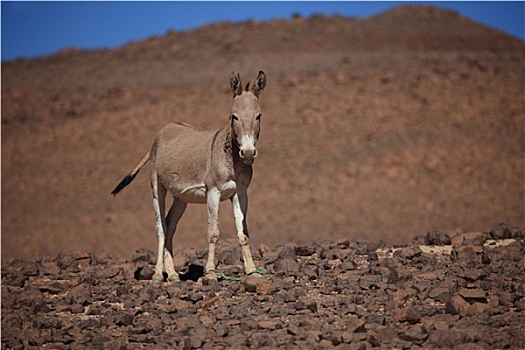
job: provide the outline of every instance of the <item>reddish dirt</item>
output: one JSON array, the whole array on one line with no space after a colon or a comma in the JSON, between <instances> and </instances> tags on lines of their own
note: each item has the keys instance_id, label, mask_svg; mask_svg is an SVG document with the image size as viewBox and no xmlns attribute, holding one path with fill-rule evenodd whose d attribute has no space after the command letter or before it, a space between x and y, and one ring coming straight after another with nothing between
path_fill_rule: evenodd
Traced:
<instances>
[{"instance_id":1,"label":"reddish dirt","mask_svg":"<svg viewBox=\"0 0 525 350\"><path fill-rule=\"evenodd\" d=\"M268 22L220 23L183 33L169 31L163 36L132 43L115 50L83 51L68 49L51 56L2 64L2 257L28 259L78 250L103 251L123 257L141 247L155 248L154 220L147 171L115 199L108 193L137 164L149 148L155 132L172 120L184 121L204 129L221 128L227 121L231 96L227 81L232 70L240 71L245 83L263 69L270 80L262 98L264 117L254 181L250 191L250 222L253 244L303 243L321 239L361 239L405 242L427 230L449 230L459 226L470 231L486 230L499 221L524 226L524 42L480 25L451 12L428 7L402 7L366 20L320 16ZM189 206L176 237L178 248L206 246L206 209L201 206ZM231 209L225 204L221 216L223 238L232 237Z\"/></svg>"}]
</instances>

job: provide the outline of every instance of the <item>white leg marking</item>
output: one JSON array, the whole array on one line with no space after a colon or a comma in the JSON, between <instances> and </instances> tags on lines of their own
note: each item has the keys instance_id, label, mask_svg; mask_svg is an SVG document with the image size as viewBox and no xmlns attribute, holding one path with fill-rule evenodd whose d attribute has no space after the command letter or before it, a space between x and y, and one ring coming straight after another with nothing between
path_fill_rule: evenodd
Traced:
<instances>
[{"instance_id":1,"label":"white leg marking","mask_svg":"<svg viewBox=\"0 0 525 350\"><path fill-rule=\"evenodd\" d=\"M208 224L208 241L209 245L208 258L205 270L206 273L211 275L215 270L215 249L219 236L218 216L220 200L220 191L216 188L210 188L207 193Z\"/></svg>"},{"instance_id":2,"label":"white leg marking","mask_svg":"<svg viewBox=\"0 0 525 350\"><path fill-rule=\"evenodd\" d=\"M164 217L165 207L165 201L166 189L162 185L158 186L158 180L155 175L151 182L153 197L153 206L155 214L156 220L156 230L158 241L158 249L157 260L155 268L155 272L152 278L154 282L160 282L163 280L164 262L165 237L166 227L166 222Z\"/></svg>"},{"instance_id":3,"label":"white leg marking","mask_svg":"<svg viewBox=\"0 0 525 350\"><path fill-rule=\"evenodd\" d=\"M255 272L256 270L252 257L249 245L249 237L247 227L246 219L247 213L248 201L247 192L239 196L237 193L231 198L233 209L233 213L235 221L239 243L241 247L245 268L246 273L249 274Z\"/></svg>"}]
</instances>

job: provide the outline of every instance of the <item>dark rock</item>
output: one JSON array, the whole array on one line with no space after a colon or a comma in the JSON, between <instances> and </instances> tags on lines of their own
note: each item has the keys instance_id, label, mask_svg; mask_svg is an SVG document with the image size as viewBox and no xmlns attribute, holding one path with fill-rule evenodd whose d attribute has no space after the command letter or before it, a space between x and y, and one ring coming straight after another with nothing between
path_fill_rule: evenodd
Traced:
<instances>
[{"instance_id":1,"label":"dark rock","mask_svg":"<svg viewBox=\"0 0 525 350\"><path fill-rule=\"evenodd\" d=\"M402 248L394 253L394 256L410 260L417 256L420 256L422 252L420 248L417 246L411 246L413 247L408 247Z\"/></svg>"},{"instance_id":2,"label":"dark rock","mask_svg":"<svg viewBox=\"0 0 525 350\"><path fill-rule=\"evenodd\" d=\"M490 234L492 238L497 240L511 238L512 234L511 230L508 227L505 223L501 223L496 225L491 229Z\"/></svg>"},{"instance_id":3,"label":"dark rock","mask_svg":"<svg viewBox=\"0 0 525 350\"><path fill-rule=\"evenodd\" d=\"M74 256L70 255L59 255L56 259L57 264L60 269L63 270L70 269L74 269L78 267L78 262L76 258Z\"/></svg>"},{"instance_id":4,"label":"dark rock","mask_svg":"<svg viewBox=\"0 0 525 350\"><path fill-rule=\"evenodd\" d=\"M131 261L135 263L140 262L145 262L151 264L155 264L156 262L156 254L152 250L144 248L140 248L135 251L135 253L132 257Z\"/></svg>"},{"instance_id":5,"label":"dark rock","mask_svg":"<svg viewBox=\"0 0 525 350\"><path fill-rule=\"evenodd\" d=\"M295 260L286 258L287 259L280 259L275 262L273 266L273 270L276 272L282 272L286 274L294 273L299 272L299 265Z\"/></svg>"},{"instance_id":6,"label":"dark rock","mask_svg":"<svg viewBox=\"0 0 525 350\"><path fill-rule=\"evenodd\" d=\"M429 245L426 235L424 236L417 236L412 239L412 244L417 245ZM406 242L404 245L396 244L394 244L395 249L396 248L403 247L407 246Z\"/></svg>"},{"instance_id":7,"label":"dark rock","mask_svg":"<svg viewBox=\"0 0 525 350\"><path fill-rule=\"evenodd\" d=\"M246 291L254 293L257 292L258 294L265 295L273 291L277 288L276 284L263 277L256 275L250 275L244 280L243 284Z\"/></svg>"},{"instance_id":8,"label":"dark rock","mask_svg":"<svg viewBox=\"0 0 525 350\"><path fill-rule=\"evenodd\" d=\"M513 227L511 230L511 238L520 239L524 239L525 237L525 227Z\"/></svg>"},{"instance_id":9,"label":"dark rock","mask_svg":"<svg viewBox=\"0 0 525 350\"><path fill-rule=\"evenodd\" d=\"M356 253L362 255L367 255L371 252L375 252L378 248L380 244L367 241L359 241L358 240L357 245Z\"/></svg>"},{"instance_id":10,"label":"dark rock","mask_svg":"<svg viewBox=\"0 0 525 350\"><path fill-rule=\"evenodd\" d=\"M363 332L364 330L365 321L359 318L355 317L354 318L350 318L347 322L348 322L346 326L346 330L350 332L350 333Z\"/></svg>"},{"instance_id":11,"label":"dark rock","mask_svg":"<svg viewBox=\"0 0 525 350\"><path fill-rule=\"evenodd\" d=\"M428 335L426 331L422 326L418 325L415 325L410 327L410 328L400 335L401 339L407 340L413 342L417 344L421 344L422 343L427 339Z\"/></svg>"},{"instance_id":12,"label":"dark rock","mask_svg":"<svg viewBox=\"0 0 525 350\"><path fill-rule=\"evenodd\" d=\"M360 278L358 284L359 282L359 286L363 289L373 289L375 290L380 288L381 279L381 275L365 275Z\"/></svg>"},{"instance_id":13,"label":"dark rock","mask_svg":"<svg viewBox=\"0 0 525 350\"><path fill-rule=\"evenodd\" d=\"M454 315L464 315L467 311L469 307L469 303L462 298L461 296L457 295L456 295L446 302L445 307L445 312Z\"/></svg>"},{"instance_id":14,"label":"dark rock","mask_svg":"<svg viewBox=\"0 0 525 350\"><path fill-rule=\"evenodd\" d=\"M396 319L401 322L407 322L411 324L416 324L420 322L421 320L421 314L420 312L415 306L411 305L407 305L398 312L396 316Z\"/></svg>"},{"instance_id":15,"label":"dark rock","mask_svg":"<svg viewBox=\"0 0 525 350\"><path fill-rule=\"evenodd\" d=\"M240 252L240 251L234 248L223 251L216 255L218 256L217 257L219 262L225 265L234 265L241 261Z\"/></svg>"},{"instance_id":16,"label":"dark rock","mask_svg":"<svg viewBox=\"0 0 525 350\"><path fill-rule=\"evenodd\" d=\"M351 260L346 260L342 262L341 266L340 266L343 271L356 270L358 267L357 263L355 261Z\"/></svg>"},{"instance_id":17,"label":"dark rock","mask_svg":"<svg viewBox=\"0 0 525 350\"><path fill-rule=\"evenodd\" d=\"M314 254L315 252L315 247L311 246L296 246L295 249L295 254L298 256L310 256Z\"/></svg>"},{"instance_id":18,"label":"dark rock","mask_svg":"<svg viewBox=\"0 0 525 350\"><path fill-rule=\"evenodd\" d=\"M450 292L449 288L438 287L431 290L428 295L431 298L437 301L444 302L449 301L452 296Z\"/></svg>"},{"instance_id":19,"label":"dark rock","mask_svg":"<svg viewBox=\"0 0 525 350\"><path fill-rule=\"evenodd\" d=\"M285 245L281 246L277 246L276 249L276 250L278 254L278 259L290 259L294 260L296 259L296 255L294 247Z\"/></svg>"},{"instance_id":20,"label":"dark rock","mask_svg":"<svg viewBox=\"0 0 525 350\"><path fill-rule=\"evenodd\" d=\"M69 307L71 313L75 314L79 313L83 313L85 309L85 307L81 304L74 304Z\"/></svg>"},{"instance_id":21,"label":"dark rock","mask_svg":"<svg viewBox=\"0 0 525 350\"><path fill-rule=\"evenodd\" d=\"M463 234L463 238L462 245L466 246L470 245L482 247L488 238L488 234L481 232L468 232L470 233L465 233Z\"/></svg>"},{"instance_id":22,"label":"dark rock","mask_svg":"<svg viewBox=\"0 0 525 350\"><path fill-rule=\"evenodd\" d=\"M385 325L386 323L386 317L383 315L375 315L368 318L365 323L368 324L372 324Z\"/></svg>"},{"instance_id":23,"label":"dark rock","mask_svg":"<svg viewBox=\"0 0 525 350\"><path fill-rule=\"evenodd\" d=\"M428 245L440 245L438 246L445 245L450 245L451 243L451 239L449 235L440 231L429 231L426 236L426 240Z\"/></svg>"},{"instance_id":24,"label":"dark rock","mask_svg":"<svg viewBox=\"0 0 525 350\"><path fill-rule=\"evenodd\" d=\"M123 313L125 314L118 315L116 318L116 325L119 326L128 326L132 324L134 319L134 315L130 313Z\"/></svg>"},{"instance_id":25,"label":"dark rock","mask_svg":"<svg viewBox=\"0 0 525 350\"><path fill-rule=\"evenodd\" d=\"M446 348L453 349L466 342L466 337L464 332L454 329L450 329L448 330L440 330L432 331L428 337L428 341L432 344L440 348Z\"/></svg>"},{"instance_id":26,"label":"dark rock","mask_svg":"<svg viewBox=\"0 0 525 350\"><path fill-rule=\"evenodd\" d=\"M475 302L479 302L486 303L487 299L486 292L482 290L478 289L473 289L463 288L458 291L458 294L462 297L467 301L471 303Z\"/></svg>"}]
</instances>

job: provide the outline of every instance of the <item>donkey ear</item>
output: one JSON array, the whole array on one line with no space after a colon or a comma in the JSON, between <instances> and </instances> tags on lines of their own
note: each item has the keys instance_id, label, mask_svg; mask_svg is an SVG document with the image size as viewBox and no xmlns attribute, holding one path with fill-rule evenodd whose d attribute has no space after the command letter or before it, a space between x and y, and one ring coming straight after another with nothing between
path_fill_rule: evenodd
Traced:
<instances>
[{"instance_id":1,"label":"donkey ear","mask_svg":"<svg viewBox=\"0 0 525 350\"><path fill-rule=\"evenodd\" d=\"M233 72L231 74L230 80L230 84L233 94L234 99L236 97L242 93L242 86L240 77L239 73Z\"/></svg>"},{"instance_id":2,"label":"donkey ear","mask_svg":"<svg viewBox=\"0 0 525 350\"><path fill-rule=\"evenodd\" d=\"M251 89L252 93L258 98L259 98L260 94L266 86L267 80L265 73L263 71L259 71L259 73Z\"/></svg>"}]
</instances>

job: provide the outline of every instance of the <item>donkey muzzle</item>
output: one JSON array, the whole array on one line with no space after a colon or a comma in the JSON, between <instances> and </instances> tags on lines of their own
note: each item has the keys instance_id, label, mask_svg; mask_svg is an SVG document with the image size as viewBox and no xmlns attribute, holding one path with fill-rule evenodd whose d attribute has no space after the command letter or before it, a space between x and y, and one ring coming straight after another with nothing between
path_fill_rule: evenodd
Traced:
<instances>
[{"instance_id":1,"label":"donkey muzzle","mask_svg":"<svg viewBox=\"0 0 525 350\"><path fill-rule=\"evenodd\" d=\"M251 165L257 155L257 152L255 147L252 148L240 149L239 153L240 157L245 165Z\"/></svg>"}]
</instances>

